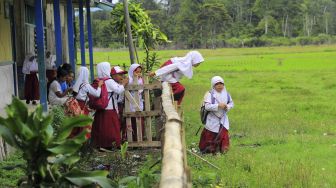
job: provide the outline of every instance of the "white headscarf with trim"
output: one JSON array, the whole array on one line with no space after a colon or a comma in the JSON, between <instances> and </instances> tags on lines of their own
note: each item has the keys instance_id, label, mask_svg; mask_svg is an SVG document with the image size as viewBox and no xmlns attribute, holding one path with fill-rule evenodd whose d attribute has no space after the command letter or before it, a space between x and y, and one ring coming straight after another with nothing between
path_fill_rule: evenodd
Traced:
<instances>
[{"instance_id":1,"label":"white headscarf with trim","mask_svg":"<svg viewBox=\"0 0 336 188\"><path fill-rule=\"evenodd\" d=\"M128 73L129 79L129 83L133 83L133 81L134 71L139 67L141 67L141 65L137 64L132 64L129 69ZM143 84L143 79L140 77L138 77L138 84Z\"/></svg>"},{"instance_id":2,"label":"white headscarf with trim","mask_svg":"<svg viewBox=\"0 0 336 188\"><path fill-rule=\"evenodd\" d=\"M97 70L98 78L102 79L103 78L111 78L110 73L111 71L111 67L110 63L106 62L102 62L97 65Z\"/></svg>"},{"instance_id":3,"label":"white headscarf with trim","mask_svg":"<svg viewBox=\"0 0 336 188\"><path fill-rule=\"evenodd\" d=\"M82 67L79 68L77 72L77 76L76 77L77 79L73 87L73 90L78 93L79 89L80 88L82 84L89 84L89 71L87 67L82 66Z\"/></svg>"},{"instance_id":4,"label":"white headscarf with trim","mask_svg":"<svg viewBox=\"0 0 336 188\"><path fill-rule=\"evenodd\" d=\"M172 63L177 65L178 69L188 78L191 79L193 75L193 66L197 64L202 63L204 60L203 56L197 51L190 51L186 56L182 57L177 57L171 58Z\"/></svg>"},{"instance_id":5,"label":"white headscarf with trim","mask_svg":"<svg viewBox=\"0 0 336 188\"><path fill-rule=\"evenodd\" d=\"M217 83L222 83L224 84L224 81L222 77L218 76L214 76L211 80L211 84L213 92L214 92L215 97L217 101L218 102L227 104L228 102L228 95L225 85L224 86L224 88L220 93L215 90L215 88L214 88Z\"/></svg>"}]
</instances>

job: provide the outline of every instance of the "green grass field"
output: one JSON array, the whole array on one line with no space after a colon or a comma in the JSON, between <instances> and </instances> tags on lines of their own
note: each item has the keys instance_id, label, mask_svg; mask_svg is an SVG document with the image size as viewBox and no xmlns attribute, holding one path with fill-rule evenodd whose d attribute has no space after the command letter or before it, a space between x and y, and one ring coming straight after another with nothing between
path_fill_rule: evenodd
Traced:
<instances>
[{"instance_id":1,"label":"green grass field","mask_svg":"<svg viewBox=\"0 0 336 188\"><path fill-rule=\"evenodd\" d=\"M308 46L304 47L286 47L266 48L234 49L200 50L205 58L206 62L196 69L192 80L181 80L186 87L186 94L183 106L185 114L185 121L186 135L189 148L197 148L200 134L196 136L196 132L200 125L198 110L204 93L210 89L210 78L217 75L224 77L227 88L234 100L235 106L229 114L231 125L231 149L226 155L208 155L204 158L221 167L220 171L215 170L192 156L188 158L192 171L193 179L195 187L203 187L212 183L227 187L334 187L336 183L336 76L336 46ZM108 61L114 64L120 64L128 62L128 52L96 52L95 57L95 62ZM162 63L170 57L183 55L188 51L159 51Z\"/></svg>"},{"instance_id":2,"label":"green grass field","mask_svg":"<svg viewBox=\"0 0 336 188\"><path fill-rule=\"evenodd\" d=\"M210 87L210 79L214 76L218 75L224 78L227 89L231 94L236 107L229 112L231 143L231 149L226 155L208 155L202 156L222 169L218 171L192 156L188 156L188 163L191 168L194 187L210 187L214 184L223 187L335 187L336 183L336 75L336 45L333 46L319 46L231 49L200 50L206 61L196 69L192 80L183 79L181 82L186 86L186 94L183 104L185 115L185 125L188 148L197 148L200 135L196 136L196 132L201 124L199 118L199 109L203 95ZM127 51L117 51L113 52L94 52L95 63L104 61L108 61L115 65L129 62ZM174 56L183 56L187 51L157 51L162 62ZM142 60L145 53L139 51Z\"/></svg>"}]
</instances>

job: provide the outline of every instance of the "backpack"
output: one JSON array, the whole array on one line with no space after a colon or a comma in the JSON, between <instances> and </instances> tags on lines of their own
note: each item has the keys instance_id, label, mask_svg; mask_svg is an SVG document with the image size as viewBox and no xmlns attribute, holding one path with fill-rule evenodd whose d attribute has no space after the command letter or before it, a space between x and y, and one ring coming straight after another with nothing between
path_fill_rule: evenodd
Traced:
<instances>
[{"instance_id":1,"label":"backpack","mask_svg":"<svg viewBox=\"0 0 336 188\"><path fill-rule=\"evenodd\" d=\"M203 102L201 107L200 110L200 116L202 124L206 125L204 124L206 124L207 117L209 113L210 112L206 110L205 107L205 103ZM215 102L214 94L213 91L209 91L209 92L211 95L211 104L214 104Z\"/></svg>"},{"instance_id":2,"label":"backpack","mask_svg":"<svg viewBox=\"0 0 336 188\"><path fill-rule=\"evenodd\" d=\"M81 114L83 114L83 112L78 102L75 98L71 97L65 102L64 106L65 108L64 107L64 112L66 115L71 117L78 116Z\"/></svg>"},{"instance_id":3,"label":"backpack","mask_svg":"<svg viewBox=\"0 0 336 188\"><path fill-rule=\"evenodd\" d=\"M92 95L88 94L88 100L89 98L88 105L91 109L100 110L102 110L106 108L108 105L109 101L112 96L112 93L110 97L109 95L105 84L105 81L112 78L108 78L108 79L95 79L91 85L92 87L96 89L98 88L98 84L100 80L103 80L104 82L104 83L101 87L101 92L100 97L96 97Z\"/></svg>"},{"instance_id":4,"label":"backpack","mask_svg":"<svg viewBox=\"0 0 336 188\"><path fill-rule=\"evenodd\" d=\"M207 117L209 113L210 112L206 110L205 107L205 103L203 102L201 107L200 110L200 116L202 124L206 125L204 124L206 124ZM209 92L211 95L211 104L215 104L215 99L213 91L209 91ZM227 93L228 98L228 102L227 102L228 104L231 100L229 93Z\"/></svg>"}]
</instances>

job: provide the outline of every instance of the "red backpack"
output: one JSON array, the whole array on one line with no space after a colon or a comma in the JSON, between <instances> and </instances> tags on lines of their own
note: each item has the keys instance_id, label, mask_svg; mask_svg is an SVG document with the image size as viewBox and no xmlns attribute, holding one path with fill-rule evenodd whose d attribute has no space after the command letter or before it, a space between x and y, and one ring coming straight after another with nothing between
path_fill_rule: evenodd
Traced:
<instances>
[{"instance_id":1,"label":"red backpack","mask_svg":"<svg viewBox=\"0 0 336 188\"><path fill-rule=\"evenodd\" d=\"M88 95L88 100L89 98L88 104L91 109L100 110L101 110L105 109L108 105L109 101L112 96L112 93L110 97L109 95L105 84L105 81L112 78L106 78L108 79L95 79L91 85L92 87L96 89L98 88L98 84L100 80L103 80L104 82L104 83L101 87L101 92L100 97L96 97L89 94Z\"/></svg>"}]
</instances>

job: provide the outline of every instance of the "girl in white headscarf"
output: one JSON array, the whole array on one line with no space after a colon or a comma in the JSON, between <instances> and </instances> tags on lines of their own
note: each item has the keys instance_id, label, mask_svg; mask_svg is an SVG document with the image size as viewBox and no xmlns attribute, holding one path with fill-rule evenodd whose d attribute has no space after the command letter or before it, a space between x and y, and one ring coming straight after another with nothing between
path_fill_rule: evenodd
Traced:
<instances>
[{"instance_id":1,"label":"girl in white headscarf","mask_svg":"<svg viewBox=\"0 0 336 188\"><path fill-rule=\"evenodd\" d=\"M160 77L161 81L165 81L171 84L173 90L174 96L174 100L179 102L177 104L181 104L184 94L185 89L184 86L178 81L184 76L185 76L190 79L193 77L193 67L196 67L200 65L204 60L203 56L197 51L192 51L188 53L187 54L187 55L183 57L176 57L172 58L166 62L161 66L161 68L154 72L150 73L150 76L156 76Z\"/></svg>"},{"instance_id":2,"label":"girl in white headscarf","mask_svg":"<svg viewBox=\"0 0 336 188\"><path fill-rule=\"evenodd\" d=\"M214 153L218 151L218 147L220 152L224 152L228 151L229 147L229 132L228 134L229 126L229 120L227 114L228 111L233 108L234 104L232 99L229 93L228 93L224 84L224 80L218 76L212 78L211 82L212 90L206 94L204 98L205 109L209 112L207 117L205 127L202 132L199 145L200 151L203 153Z\"/></svg>"},{"instance_id":3,"label":"girl in white headscarf","mask_svg":"<svg viewBox=\"0 0 336 188\"><path fill-rule=\"evenodd\" d=\"M89 80L89 71L87 67L80 67L77 73L77 79L73 88L74 93L76 93L76 97L75 97L79 104L84 114L85 115L89 115L89 109L86 104L88 100L88 94L89 94L95 97L100 97L101 91L101 86L103 85L104 81L102 80L98 82L98 88L96 89L90 85ZM70 136L71 137L73 137L79 134L84 130L84 127L76 127L78 128L74 128ZM89 130L85 138L90 138L91 136L90 132ZM85 128L86 129L91 130L91 125L86 127Z\"/></svg>"},{"instance_id":4,"label":"girl in white headscarf","mask_svg":"<svg viewBox=\"0 0 336 188\"><path fill-rule=\"evenodd\" d=\"M36 105L36 101L34 100L39 100L39 85L37 73L38 73L38 65L36 61L35 56L31 53L29 53L26 57L24 61L22 71L25 75L25 85L24 89L25 93L26 104L29 104L31 100L32 102L33 103L31 104Z\"/></svg>"},{"instance_id":5,"label":"girl in white headscarf","mask_svg":"<svg viewBox=\"0 0 336 188\"><path fill-rule=\"evenodd\" d=\"M97 65L97 69L98 79L103 80L109 95L109 102L107 107L103 110L97 110L95 114L92 129L92 133L91 133L94 146L100 148L110 149L114 146L118 148L120 147L121 141L120 126L120 122L118 112L118 101L117 96L123 94L124 90L124 86L128 83L128 78L120 84L115 81L111 78L111 68L110 63L106 62L102 62Z\"/></svg>"},{"instance_id":6,"label":"girl in white headscarf","mask_svg":"<svg viewBox=\"0 0 336 188\"><path fill-rule=\"evenodd\" d=\"M144 81L142 77L142 69L141 65L137 64L132 64L128 72L129 80L129 84L139 85L143 85L144 83ZM130 111L132 112L139 111L143 111L144 109L143 90L138 90L140 91L131 91L131 95L135 98L136 95L138 95L139 100L137 101L139 108L138 110L134 105L130 104ZM144 135L144 119L142 118L131 118L131 125L127 125L126 127L130 127L131 126L133 131L132 138L133 136L133 141L136 141L138 133L137 132L137 120L141 122L141 125L142 135ZM126 130L124 130L124 137L126 134ZM135 80L135 79L137 79L137 84Z\"/></svg>"}]
</instances>

